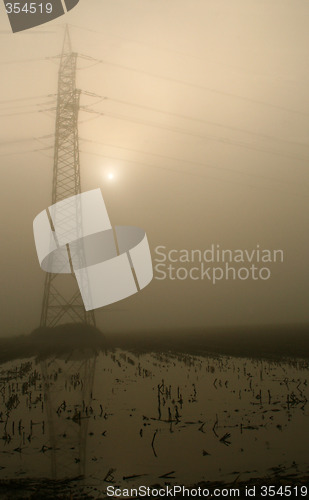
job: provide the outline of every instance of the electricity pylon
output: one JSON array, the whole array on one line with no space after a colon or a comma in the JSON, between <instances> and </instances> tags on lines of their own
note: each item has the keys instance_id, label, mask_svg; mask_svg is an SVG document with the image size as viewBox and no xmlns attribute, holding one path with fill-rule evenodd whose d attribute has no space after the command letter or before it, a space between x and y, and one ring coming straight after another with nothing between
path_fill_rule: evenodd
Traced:
<instances>
[{"instance_id":1,"label":"electricity pylon","mask_svg":"<svg viewBox=\"0 0 309 500\"><path fill-rule=\"evenodd\" d=\"M86 447L89 416L88 411L91 403L97 353L95 348L79 349L74 340L66 353L55 355L41 361L45 413L48 424L48 436L42 450L50 455L51 463L51 475L54 480L64 477L84 476L86 467ZM81 193L80 166L78 132L78 119L80 92L76 87L76 66L77 54L72 51L68 28L66 28L59 70L54 155L52 195L52 204L56 203ZM67 275L50 273L46 274L43 302L41 316L41 326L53 327L66 323L82 323L95 326L95 317L93 311L86 312L73 270L69 284ZM57 269L61 268L61 253L52 257L57 259ZM77 228L81 217L74 203L75 210ZM72 205L68 199L68 217L72 216ZM72 254L68 251L68 256L72 267ZM83 260L83 255L77 255L79 259Z\"/></svg>"},{"instance_id":2,"label":"electricity pylon","mask_svg":"<svg viewBox=\"0 0 309 500\"><path fill-rule=\"evenodd\" d=\"M68 28L66 27L58 78L58 92L56 116L52 194L52 204L56 203L64 199L81 193L80 165L78 131L78 121L80 90L76 88L76 68L77 54L72 51ZM46 273L40 326L54 327L58 324L70 322L77 323L86 323L95 326L95 317L92 311L86 313L73 271L72 274L73 280L69 284L67 277L58 274Z\"/></svg>"}]
</instances>

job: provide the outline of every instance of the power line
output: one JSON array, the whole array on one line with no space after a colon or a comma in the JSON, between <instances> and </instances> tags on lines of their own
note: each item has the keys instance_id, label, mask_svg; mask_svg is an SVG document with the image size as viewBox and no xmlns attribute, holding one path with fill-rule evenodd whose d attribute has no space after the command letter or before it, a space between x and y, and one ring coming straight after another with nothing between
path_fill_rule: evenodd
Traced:
<instances>
[{"instance_id":1,"label":"power line","mask_svg":"<svg viewBox=\"0 0 309 500\"><path fill-rule=\"evenodd\" d=\"M274 151L266 149L256 146L229 139L219 138L212 136L199 134L192 132L187 131L176 127L170 127L162 125L157 124L152 122L129 117L122 115L114 113L106 112L97 112L83 109L86 111L97 114L99 116L105 116L117 119L123 121L127 121L150 127L164 130L168 130L170 132L181 134L201 139L205 141L210 140L221 143L226 145L233 146L268 154L303 162L308 162L307 158L300 157L278 151Z\"/></svg>"},{"instance_id":2,"label":"power line","mask_svg":"<svg viewBox=\"0 0 309 500\"><path fill-rule=\"evenodd\" d=\"M37 103L21 104L13 105L6 107L2 107L1 106L0 111L14 110L13 109L27 108L31 107L33 108L37 107L41 107L44 105L50 105L54 104L54 99L52 102L51 100L49 101L41 102Z\"/></svg>"},{"instance_id":3,"label":"power line","mask_svg":"<svg viewBox=\"0 0 309 500\"><path fill-rule=\"evenodd\" d=\"M94 61L95 64L88 66L91 67L96 64L102 64L141 74L155 78L203 90L220 95L233 98L271 108L276 109L290 113L308 116L309 112L306 112L289 108L271 103L247 97L206 86L189 82L174 78L156 74L151 72L128 66L110 61L99 59L83 54L79 54L79 56L87 60ZM5 65L44 61L48 61L56 57L53 56L49 57L25 59L21 59L10 61L0 61L0 65Z\"/></svg>"},{"instance_id":4,"label":"power line","mask_svg":"<svg viewBox=\"0 0 309 500\"><path fill-rule=\"evenodd\" d=\"M18 139L15 140L3 141L0 142L0 146L4 146L23 142L40 141L40 140L49 138L54 137L54 134L48 134L50 135L46 135L38 137L34 137Z\"/></svg>"},{"instance_id":5,"label":"power line","mask_svg":"<svg viewBox=\"0 0 309 500\"><path fill-rule=\"evenodd\" d=\"M141 109L149 110L154 112L192 121L207 125L211 125L230 130L247 134L252 136L259 137L263 139L272 140L298 146L302 146L309 147L309 144L300 143L286 139L265 134L254 132L236 127L222 124L222 123L207 120L189 116L184 114L166 111L155 107L138 104L123 100L112 98L105 96L101 96L97 94L85 91L81 92L86 95L100 98L100 101L87 106L83 106L82 109L85 109L104 101L108 101L117 103Z\"/></svg>"},{"instance_id":6,"label":"power line","mask_svg":"<svg viewBox=\"0 0 309 500\"><path fill-rule=\"evenodd\" d=\"M194 59L200 62L207 63L217 66L221 66L229 68L232 70L252 75L255 79L258 76L265 77L277 80L279 79L284 81L291 82L295 83L295 81L284 77L272 74L258 73L247 68L235 65L230 64L216 60L207 61L205 58L196 56L196 54L189 53L167 47L158 46L158 43L141 42L140 40L129 38L122 35L117 34L108 32L108 36L139 45L145 47L149 47L153 50L166 53L168 52L172 54L186 58L191 60ZM96 30L72 24L68 24L73 28L97 34L101 36L106 36L106 30L104 27L104 32L100 32ZM308 83L305 80L304 83Z\"/></svg>"},{"instance_id":7,"label":"power line","mask_svg":"<svg viewBox=\"0 0 309 500\"><path fill-rule=\"evenodd\" d=\"M109 144L98 141L82 138L79 140L86 142L101 145L108 147L114 148L145 155L150 156L156 157L161 159L175 161L192 166L193 165L204 168L209 169L215 170L219 172L223 172L234 173L241 175L252 177L259 179L269 180L285 184L299 186L299 184L293 182L287 181L269 176L265 175L255 174L251 172L246 172L242 170L238 170L233 168L223 167L216 165L194 161L187 161L182 159L151 152L148 152L131 148Z\"/></svg>"},{"instance_id":8,"label":"power line","mask_svg":"<svg viewBox=\"0 0 309 500\"><path fill-rule=\"evenodd\" d=\"M36 58L22 59L6 61L0 61L0 65L11 65L16 64L37 62L46 61L50 58L47 57L43 57L45 58Z\"/></svg>"},{"instance_id":9,"label":"power line","mask_svg":"<svg viewBox=\"0 0 309 500\"><path fill-rule=\"evenodd\" d=\"M248 187L255 189L271 190L272 192L276 191L288 195L295 197L309 198L309 196L303 195L298 194L300 193L294 193L289 190L282 190L267 186L257 186L253 184L243 183L236 180L227 179L210 176L207 174L202 174L194 172L190 172L182 170L172 168L158 165L154 165L141 162L134 160L128 160L128 159L95 153L83 150L80 150L81 153L92 155L104 158L109 159L124 161L128 163L132 163L136 166L140 166L142 168L146 167L156 169L163 170L178 174L194 177L204 178L217 181L227 183L231 183Z\"/></svg>"},{"instance_id":10,"label":"power line","mask_svg":"<svg viewBox=\"0 0 309 500\"><path fill-rule=\"evenodd\" d=\"M17 98L8 100L4 100L0 101L0 104L4 103L5 104L12 102L15 102L29 100L35 100L43 98L57 97L57 94L44 94L46 95L34 96L19 98Z\"/></svg>"},{"instance_id":11,"label":"power line","mask_svg":"<svg viewBox=\"0 0 309 500\"><path fill-rule=\"evenodd\" d=\"M42 112L51 111L55 109L56 108L45 108L47 109L43 109L24 111L20 112L8 113L0 113L0 117L4 117L17 116L29 114L42 113Z\"/></svg>"},{"instance_id":12,"label":"power line","mask_svg":"<svg viewBox=\"0 0 309 500\"><path fill-rule=\"evenodd\" d=\"M12 156L22 154L26 154L36 152L40 152L54 148L52 146L48 146L48 147L34 149L23 151L15 151L7 153L0 153L0 157Z\"/></svg>"},{"instance_id":13,"label":"power line","mask_svg":"<svg viewBox=\"0 0 309 500\"><path fill-rule=\"evenodd\" d=\"M178 84L198 89L203 90L223 96L232 98L271 108L286 112L305 116L309 116L309 112L306 112L292 109L271 103L266 102L232 93L220 90L210 87L185 81L178 79L161 75L160 75L136 68L128 66L118 63L113 63L112 61L97 59L87 55L79 54L79 56L83 58L88 60L92 60L102 64L133 72L157 79L167 81Z\"/></svg>"}]
</instances>

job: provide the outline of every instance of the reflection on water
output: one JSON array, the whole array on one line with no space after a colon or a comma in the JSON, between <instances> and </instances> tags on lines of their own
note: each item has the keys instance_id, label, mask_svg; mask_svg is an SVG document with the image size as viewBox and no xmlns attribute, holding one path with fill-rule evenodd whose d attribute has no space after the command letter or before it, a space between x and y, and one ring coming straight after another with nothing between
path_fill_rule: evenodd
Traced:
<instances>
[{"instance_id":1,"label":"reflection on water","mask_svg":"<svg viewBox=\"0 0 309 500\"><path fill-rule=\"evenodd\" d=\"M231 481L275 475L303 476L309 472L307 459L308 427L308 362L270 362L222 356L216 358L172 353L156 353L138 354L117 349L94 356L87 355L84 359L76 358L51 359L37 364L34 359L7 363L1 366L1 411L0 478L71 478L84 475L83 490L98 495L112 482L121 487L158 484L193 484L199 481Z\"/></svg>"}]
</instances>

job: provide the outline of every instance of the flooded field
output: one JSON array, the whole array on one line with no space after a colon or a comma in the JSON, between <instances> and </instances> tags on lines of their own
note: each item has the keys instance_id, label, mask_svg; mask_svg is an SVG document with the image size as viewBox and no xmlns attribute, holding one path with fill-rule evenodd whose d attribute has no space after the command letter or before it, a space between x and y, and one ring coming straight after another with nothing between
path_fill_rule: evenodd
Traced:
<instances>
[{"instance_id":1,"label":"flooded field","mask_svg":"<svg viewBox=\"0 0 309 500\"><path fill-rule=\"evenodd\" d=\"M101 498L109 484L125 487L160 484L178 484L191 485L203 481L222 481L228 483L264 477L305 477L309 474L308 454L309 366L307 361L287 361L277 362L222 356L190 355L173 352L140 354L119 349L93 355L89 352L81 356L52 358L39 362L32 358L2 364L0 369L1 397L0 422L0 479L39 479L48 478L60 480L84 477L78 484L79 491Z\"/></svg>"}]
</instances>

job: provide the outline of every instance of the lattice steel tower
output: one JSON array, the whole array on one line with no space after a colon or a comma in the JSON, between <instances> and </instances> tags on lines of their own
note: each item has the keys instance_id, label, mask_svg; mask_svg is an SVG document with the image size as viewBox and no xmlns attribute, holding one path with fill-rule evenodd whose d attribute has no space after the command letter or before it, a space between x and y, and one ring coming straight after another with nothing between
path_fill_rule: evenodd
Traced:
<instances>
[{"instance_id":1,"label":"lattice steel tower","mask_svg":"<svg viewBox=\"0 0 309 500\"><path fill-rule=\"evenodd\" d=\"M78 131L78 120L80 92L76 87L76 68L77 54L72 51L68 28L66 27L62 53L60 57L60 64L58 80L58 93L56 115L52 196L53 204L71 196L81 193L80 165ZM95 325L95 317L93 311L86 312L83 304L74 273L72 271L71 284L67 275L47 273L46 275L42 308L40 325L52 327L60 323L72 322L77 323L83 322L88 324Z\"/></svg>"}]
</instances>

